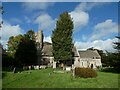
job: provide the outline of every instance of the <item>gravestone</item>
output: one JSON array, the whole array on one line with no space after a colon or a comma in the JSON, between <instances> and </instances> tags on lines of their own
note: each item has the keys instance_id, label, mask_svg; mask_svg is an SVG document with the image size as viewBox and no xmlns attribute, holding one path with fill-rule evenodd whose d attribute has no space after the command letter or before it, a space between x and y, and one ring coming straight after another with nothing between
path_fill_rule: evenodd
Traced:
<instances>
[{"instance_id":1,"label":"gravestone","mask_svg":"<svg viewBox=\"0 0 120 90\"><path fill-rule=\"evenodd\" d=\"M38 64L37 66L34 66L35 71L36 70L40 69L39 68Z\"/></svg>"},{"instance_id":2,"label":"gravestone","mask_svg":"<svg viewBox=\"0 0 120 90\"><path fill-rule=\"evenodd\" d=\"M53 69L56 68L56 62L53 61Z\"/></svg>"},{"instance_id":3,"label":"gravestone","mask_svg":"<svg viewBox=\"0 0 120 90\"><path fill-rule=\"evenodd\" d=\"M13 73L17 73L16 68L15 66L13 69Z\"/></svg>"},{"instance_id":4,"label":"gravestone","mask_svg":"<svg viewBox=\"0 0 120 90\"><path fill-rule=\"evenodd\" d=\"M41 64L40 69L46 69L47 66L46 65L42 65Z\"/></svg>"},{"instance_id":5,"label":"gravestone","mask_svg":"<svg viewBox=\"0 0 120 90\"><path fill-rule=\"evenodd\" d=\"M31 70L31 66L27 66L29 67L29 70Z\"/></svg>"},{"instance_id":6,"label":"gravestone","mask_svg":"<svg viewBox=\"0 0 120 90\"><path fill-rule=\"evenodd\" d=\"M66 71L71 71L71 67L66 67Z\"/></svg>"},{"instance_id":7,"label":"gravestone","mask_svg":"<svg viewBox=\"0 0 120 90\"><path fill-rule=\"evenodd\" d=\"M72 65L72 74L74 78L75 75L75 65Z\"/></svg>"}]
</instances>

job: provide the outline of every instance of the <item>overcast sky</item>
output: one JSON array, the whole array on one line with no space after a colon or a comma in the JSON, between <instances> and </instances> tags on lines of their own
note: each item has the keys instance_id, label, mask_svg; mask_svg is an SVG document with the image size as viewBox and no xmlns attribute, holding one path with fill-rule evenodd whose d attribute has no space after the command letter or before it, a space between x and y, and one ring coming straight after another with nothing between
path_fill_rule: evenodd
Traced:
<instances>
[{"instance_id":1,"label":"overcast sky","mask_svg":"<svg viewBox=\"0 0 120 90\"><path fill-rule=\"evenodd\" d=\"M83 3L77 2L31 2L32 3L24 2L7 2L5 3L4 1L3 5L5 13L4 13L3 17L4 23L2 33L2 43L4 47L6 47L7 41L10 36L14 36L19 34L23 34L27 32L28 30L32 29L36 32L39 30L43 30L44 36L44 41L46 41L51 42L51 38L52 30L54 30L56 22L56 21L59 17L60 14L66 11L69 12L69 13L73 19L74 26L73 41L77 49L81 50L86 49L92 47L94 47L98 49L106 50L110 51L114 51L112 43L116 41L115 36L117 36L118 32L118 3L116 2L113 3L109 2L97 2L91 3L81 2Z\"/></svg>"}]
</instances>

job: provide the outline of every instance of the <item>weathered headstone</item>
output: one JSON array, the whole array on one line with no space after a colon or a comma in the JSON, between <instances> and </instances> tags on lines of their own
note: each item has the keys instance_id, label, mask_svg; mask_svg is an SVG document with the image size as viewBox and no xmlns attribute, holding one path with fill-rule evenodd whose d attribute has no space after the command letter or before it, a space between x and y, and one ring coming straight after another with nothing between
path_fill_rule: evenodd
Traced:
<instances>
[{"instance_id":1,"label":"weathered headstone","mask_svg":"<svg viewBox=\"0 0 120 90\"><path fill-rule=\"evenodd\" d=\"M66 71L71 71L71 67L66 67Z\"/></svg>"},{"instance_id":2,"label":"weathered headstone","mask_svg":"<svg viewBox=\"0 0 120 90\"><path fill-rule=\"evenodd\" d=\"M31 70L31 66L28 66L29 70Z\"/></svg>"},{"instance_id":3,"label":"weathered headstone","mask_svg":"<svg viewBox=\"0 0 120 90\"><path fill-rule=\"evenodd\" d=\"M53 68L56 68L56 62L53 62Z\"/></svg>"},{"instance_id":4,"label":"weathered headstone","mask_svg":"<svg viewBox=\"0 0 120 90\"><path fill-rule=\"evenodd\" d=\"M72 65L72 70L73 78L75 75L75 67L76 66Z\"/></svg>"},{"instance_id":5,"label":"weathered headstone","mask_svg":"<svg viewBox=\"0 0 120 90\"><path fill-rule=\"evenodd\" d=\"M46 69L47 66L46 65L42 65L41 64L40 69Z\"/></svg>"},{"instance_id":6,"label":"weathered headstone","mask_svg":"<svg viewBox=\"0 0 120 90\"><path fill-rule=\"evenodd\" d=\"M39 68L38 64L37 66L34 66L35 71L36 70L40 69Z\"/></svg>"},{"instance_id":7,"label":"weathered headstone","mask_svg":"<svg viewBox=\"0 0 120 90\"><path fill-rule=\"evenodd\" d=\"M13 69L13 73L17 73L16 68L15 66Z\"/></svg>"}]
</instances>

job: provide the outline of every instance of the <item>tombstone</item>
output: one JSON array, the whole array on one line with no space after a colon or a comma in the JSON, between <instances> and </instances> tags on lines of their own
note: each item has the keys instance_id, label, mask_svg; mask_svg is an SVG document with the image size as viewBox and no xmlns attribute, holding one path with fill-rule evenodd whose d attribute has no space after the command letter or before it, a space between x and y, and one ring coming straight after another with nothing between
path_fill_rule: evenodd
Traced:
<instances>
[{"instance_id":1,"label":"tombstone","mask_svg":"<svg viewBox=\"0 0 120 90\"><path fill-rule=\"evenodd\" d=\"M29 70L31 70L31 66L28 66Z\"/></svg>"},{"instance_id":2,"label":"tombstone","mask_svg":"<svg viewBox=\"0 0 120 90\"><path fill-rule=\"evenodd\" d=\"M16 67L13 68L13 73L17 73Z\"/></svg>"},{"instance_id":3,"label":"tombstone","mask_svg":"<svg viewBox=\"0 0 120 90\"><path fill-rule=\"evenodd\" d=\"M39 65L38 66L37 64L36 69L39 69Z\"/></svg>"},{"instance_id":4,"label":"tombstone","mask_svg":"<svg viewBox=\"0 0 120 90\"><path fill-rule=\"evenodd\" d=\"M38 64L37 66L34 66L35 71L36 70L40 69L39 68Z\"/></svg>"},{"instance_id":5,"label":"tombstone","mask_svg":"<svg viewBox=\"0 0 120 90\"><path fill-rule=\"evenodd\" d=\"M75 75L75 65L72 65L72 74L74 78Z\"/></svg>"},{"instance_id":6,"label":"tombstone","mask_svg":"<svg viewBox=\"0 0 120 90\"><path fill-rule=\"evenodd\" d=\"M53 69L56 68L56 62L53 62Z\"/></svg>"},{"instance_id":7,"label":"tombstone","mask_svg":"<svg viewBox=\"0 0 120 90\"><path fill-rule=\"evenodd\" d=\"M66 71L71 71L71 67L66 67Z\"/></svg>"},{"instance_id":8,"label":"tombstone","mask_svg":"<svg viewBox=\"0 0 120 90\"><path fill-rule=\"evenodd\" d=\"M65 66L63 66L63 70L65 70Z\"/></svg>"},{"instance_id":9,"label":"tombstone","mask_svg":"<svg viewBox=\"0 0 120 90\"><path fill-rule=\"evenodd\" d=\"M46 65L42 65L41 64L40 69L46 69Z\"/></svg>"}]
</instances>

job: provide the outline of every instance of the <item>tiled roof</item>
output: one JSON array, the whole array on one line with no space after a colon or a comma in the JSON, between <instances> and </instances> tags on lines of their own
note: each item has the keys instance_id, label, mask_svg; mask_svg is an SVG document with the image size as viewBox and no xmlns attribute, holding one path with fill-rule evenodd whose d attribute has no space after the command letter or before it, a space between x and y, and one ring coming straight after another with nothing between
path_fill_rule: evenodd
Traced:
<instances>
[{"instance_id":1,"label":"tiled roof","mask_svg":"<svg viewBox=\"0 0 120 90\"><path fill-rule=\"evenodd\" d=\"M52 44L47 42L44 42L42 51L42 55L48 56L52 56L53 55L52 52Z\"/></svg>"},{"instance_id":2,"label":"tiled roof","mask_svg":"<svg viewBox=\"0 0 120 90\"><path fill-rule=\"evenodd\" d=\"M88 50L84 51L78 51L80 56L80 58L92 58L92 60L95 56L95 58L98 57L96 58L101 58L101 57L97 51L98 50Z\"/></svg>"},{"instance_id":3,"label":"tiled roof","mask_svg":"<svg viewBox=\"0 0 120 90\"><path fill-rule=\"evenodd\" d=\"M52 44L48 42L44 42L42 51L42 55L48 56L52 56L53 55L52 52ZM75 46L72 50L74 52L74 56L79 56L77 52L77 50Z\"/></svg>"}]
</instances>

